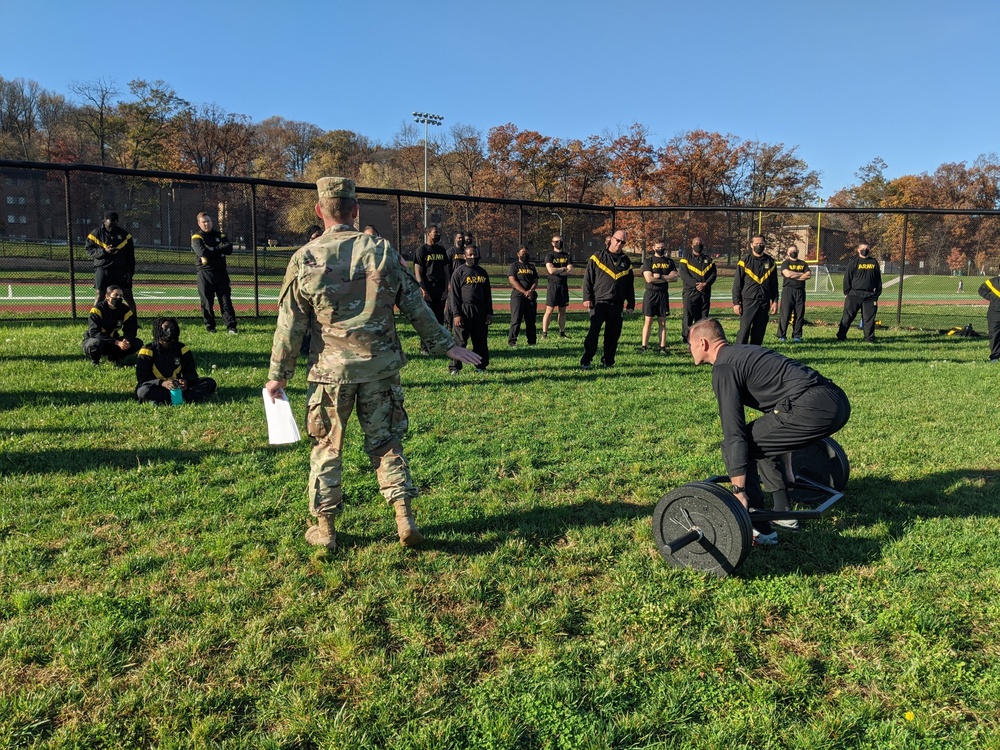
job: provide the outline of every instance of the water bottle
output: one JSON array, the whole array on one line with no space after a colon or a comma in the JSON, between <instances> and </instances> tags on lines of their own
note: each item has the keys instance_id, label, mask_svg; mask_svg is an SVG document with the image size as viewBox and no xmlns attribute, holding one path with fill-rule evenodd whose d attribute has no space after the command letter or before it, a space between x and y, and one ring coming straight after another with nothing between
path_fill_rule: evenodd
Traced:
<instances>
[{"instance_id":1,"label":"water bottle","mask_svg":"<svg viewBox=\"0 0 1000 750\"><path fill-rule=\"evenodd\" d=\"M171 405L179 405L183 403L183 394L181 389L177 388L170 390L171 400Z\"/></svg>"}]
</instances>

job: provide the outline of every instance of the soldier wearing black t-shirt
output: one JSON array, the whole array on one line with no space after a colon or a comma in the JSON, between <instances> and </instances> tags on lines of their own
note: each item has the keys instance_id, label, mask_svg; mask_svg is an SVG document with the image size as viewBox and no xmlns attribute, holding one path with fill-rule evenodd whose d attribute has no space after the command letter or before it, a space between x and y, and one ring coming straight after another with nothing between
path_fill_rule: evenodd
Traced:
<instances>
[{"instance_id":1,"label":"soldier wearing black t-shirt","mask_svg":"<svg viewBox=\"0 0 1000 750\"><path fill-rule=\"evenodd\" d=\"M858 255L849 261L844 275L843 290L845 299L842 318L836 338L840 341L846 341L846 334L860 309L862 316L864 337L867 342L875 343L875 323L878 301L882 291L881 273L878 262L871 258L869 245L863 243L857 246Z\"/></svg>"},{"instance_id":2,"label":"soldier wearing black t-shirt","mask_svg":"<svg viewBox=\"0 0 1000 750\"><path fill-rule=\"evenodd\" d=\"M449 288L449 304L453 314L453 327L456 345L471 349L480 356L482 361L476 368L477 372L485 372L489 362L488 327L492 322L493 312L491 286L488 274L479 264L479 251L473 244L464 248L465 264L452 273ZM462 368L462 363L457 360L450 360L449 371L456 375ZM471 347L466 346L471 339Z\"/></svg>"},{"instance_id":3,"label":"soldier wearing black t-shirt","mask_svg":"<svg viewBox=\"0 0 1000 750\"><path fill-rule=\"evenodd\" d=\"M647 352L648 342L654 317L658 319L659 329L659 353L666 354L666 318L669 314L669 306L668 283L678 279L678 273L674 262L667 256L663 242L656 242L653 247L653 254L647 257L641 269L646 285L642 304L644 317L644 323L641 339L641 352Z\"/></svg>"},{"instance_id":4,"label":"soldier wearing black t-shirt","mask_svg":"<svg viewBox=\"0 0 1000 750\"><path fill-rule=\"evenodd\" d=\"M710 314L712 286L717 276L715 264L704 252L704 246L700 237L695 237L692 241L690 254L680 260L678 270L683 286L682 298L683 302L682 329L682 340L687 344L690 325Z\"/></svg>"},{"instance_id":5,"label":"soldier wearing black t-shirt","mask_svg":"<svg viewBox=\"0 0 1000 750\"><path fill-rule=\"evenodd\" d=\"M990 302L987 313L987 320L991 349L989 361L993 363L1000 362L1000 276L996 276L982 283L978 291L979 295Z\"/></svg>"},{"instance_id":6,"label":"soldier wearing black t-shirt","mask_svg":"<svg viewBox=\"0 0 1000 750\"><path fill-rule=\"evenodd\" d=\"M568 279L573 267L570 256L562 250L563 246L561 236L555 235L551 239L552 250L545 256L545 264L548 275L548 281L546 295L546 308L543 316L542 331L543 338L547 338L552 312L558 308L558 324L561 338L566 338L566 313L569 302Z\"/></svg>"},{"instance_id":7,"label":"soldier wearing black t-shirt","mask_svg":"<svg viewBox=\"0 0 1000 750\"><path fill-rule=\"evenodd\" d=\"M445 322L445 302L447 297L451 266L446 250L439 243L441 237L439 227L431 226L427 231L425 244L418 250L414 259L414 268L415 276L420 286L422 297L434 313L440 324Z\"/></svg>"},{"instance_id":8,"label":"soldier wearing black t-shirt","mask_svg":"<svg viewBox=\"0 0 1000 750\"><path fill-rule=\"evenodd\" d=\"M805 262L798 259L798 248L794 245L788 247L786 252L787 256L781 267L780 272L783 280L777 336L779 341L785 342L787 329L790 321L794 315L793 328L793 343L802 343L802 337L806 294L805 287L805 281L811 277L811 272Z\"/></svg>"},{"instance_id":9,"label":"soldier wearing black t-shirt","mask_svg":"<svg viewBox=\"0 0 1000 750\"><path fill-rule=\"evenodd\" d=\"M708 318L696 323L689 332L689 346L695 364L711 363L713 389L718 402L723 434L722 452L735 496L748 508L762 508L764 499L760 484L773 496L775 510L789 510L787 483L795 483L790 453L836 432L847 423L851 410L848 398L840 388L811 368L763 347L752 345L729 345L718 321ZM774 544L776 540L768 523L755 522L756 543ZM746 424L744 406L763 412L760 418ZM777 523L785 528L797 528L795 521Z\"/></svg>"},{"instance_id":10,"label":"soldier wearing black t-shirt","mask_svg":"<svg viewBox=\"0 0 1000 750\"><path fill-rule=\"evenodd\" d=\"M526 246L521 246L518 250L517 261L511 264L508 270L508 278L512 287L510 302L511 318L508 339L509 346L515 346L523 321L528 345L534 347L536 340L537 291L538 274L534 265L529 260L529 254Z\"/></svg>"},{"instance_id":11,"label":"soldier wearing black t-shirt","mask_svg":"<svg viewBox=\"0 0 1000 750\"><path fill-rule=\"evenodd\" d=\"M732 293L734 313L740 317L740 327L735 344L762 344L769 315L777 312L778 290L774 259L765 253L765 238L756 234L751 240L750 252L739 261L734 280Z\"/></svg>"}]
</instances>

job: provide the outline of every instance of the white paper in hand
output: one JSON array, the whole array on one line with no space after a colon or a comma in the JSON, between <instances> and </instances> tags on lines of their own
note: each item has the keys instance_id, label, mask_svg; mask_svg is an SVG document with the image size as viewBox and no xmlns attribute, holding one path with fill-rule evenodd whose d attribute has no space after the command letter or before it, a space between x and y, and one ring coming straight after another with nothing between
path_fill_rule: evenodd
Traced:
<instances>
[{"instance_id":1,"label":"white paper in hand","mask_svg":"<svg viewBox=\"0 0 1000 750\"><path fill-rule=\"evenodd\" d=\"M292 412L290 403L284 391L273 401L270 395L266 389L262 389L262 393L268 430L269 443L274 445L298 442L301 438L300 432Z\"/></svg>"}]
</instances>

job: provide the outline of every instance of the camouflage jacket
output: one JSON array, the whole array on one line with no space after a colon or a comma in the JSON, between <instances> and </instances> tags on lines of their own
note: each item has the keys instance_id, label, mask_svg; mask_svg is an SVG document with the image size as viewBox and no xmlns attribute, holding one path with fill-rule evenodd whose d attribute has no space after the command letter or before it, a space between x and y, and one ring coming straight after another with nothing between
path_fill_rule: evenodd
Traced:
<instances>
[{"instance_id":1,"label":"camouflage jacket","mask_svg":"<svg viewBox=\"0 0 1000 750\"><path fill-rule=\"evenodd\" d=\"M372 237L345 226L333 226L317 239L298 250L289 261L279 300L279 311L270 360L269 380L291 380L302 339L308 329L312 334L307 380L319 383L353 383L380 380L395 374L407 363L396 331L393 307L397 306L414 327L432 354L443 354L454 345L454 338L438 321L423 300L417 280L402 265L397 251L384 239Z\"/></svg>"}]
</instances>

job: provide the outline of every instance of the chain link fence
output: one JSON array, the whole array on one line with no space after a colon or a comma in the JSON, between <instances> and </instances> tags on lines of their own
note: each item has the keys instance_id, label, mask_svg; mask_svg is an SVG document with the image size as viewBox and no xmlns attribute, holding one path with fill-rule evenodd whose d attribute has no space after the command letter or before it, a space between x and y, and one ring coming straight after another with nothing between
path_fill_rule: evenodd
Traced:
<instances>
[{"instance_id":1,"label":"chain link fence","mask_svg":"<svg viewBox=\"0 0 1000 750\"><path fill-rule=\"evenodd\" d=\"M842 273L858 242L869 242L882 266L884 286L879 317L882 325L934 329L971 324L983 329L984 303L977 293L984 275L995 275L1000 257L1000 211L818 209L814 208L621 207L523 201L359 188L360 226L371 225L410 261L424 239L424 218L441 228L442 244L449 246L456 230L471 234L498 289L506 286L507 269L522 244L541 268L553 235L560 234L576 266L576 292L587 259L616 227L630 231L628 250L638 263L656 240L664 242L675 258L684 252L694 237L700 237L721 270L714 297L719 306L728 306L733 269L755 233L766 235L771 253L782 259L786 247L795 245L816 271L808 291L807 316L830 323L840 317ZM206 211L235 245L228 262L237 314L247 316L273 315L284 270L291 253L304 243L306 229L317 222L313 184L140 171L78 165L57 165L0 161L0 290L0 319L45 319L85 317L94 298L92 262L85 253L86 238L108 211L116 211L136 246L135 298L139 316L168 313L188 318L200 316L191 238L199 211Z\"/></svg>"}]
</instances>

